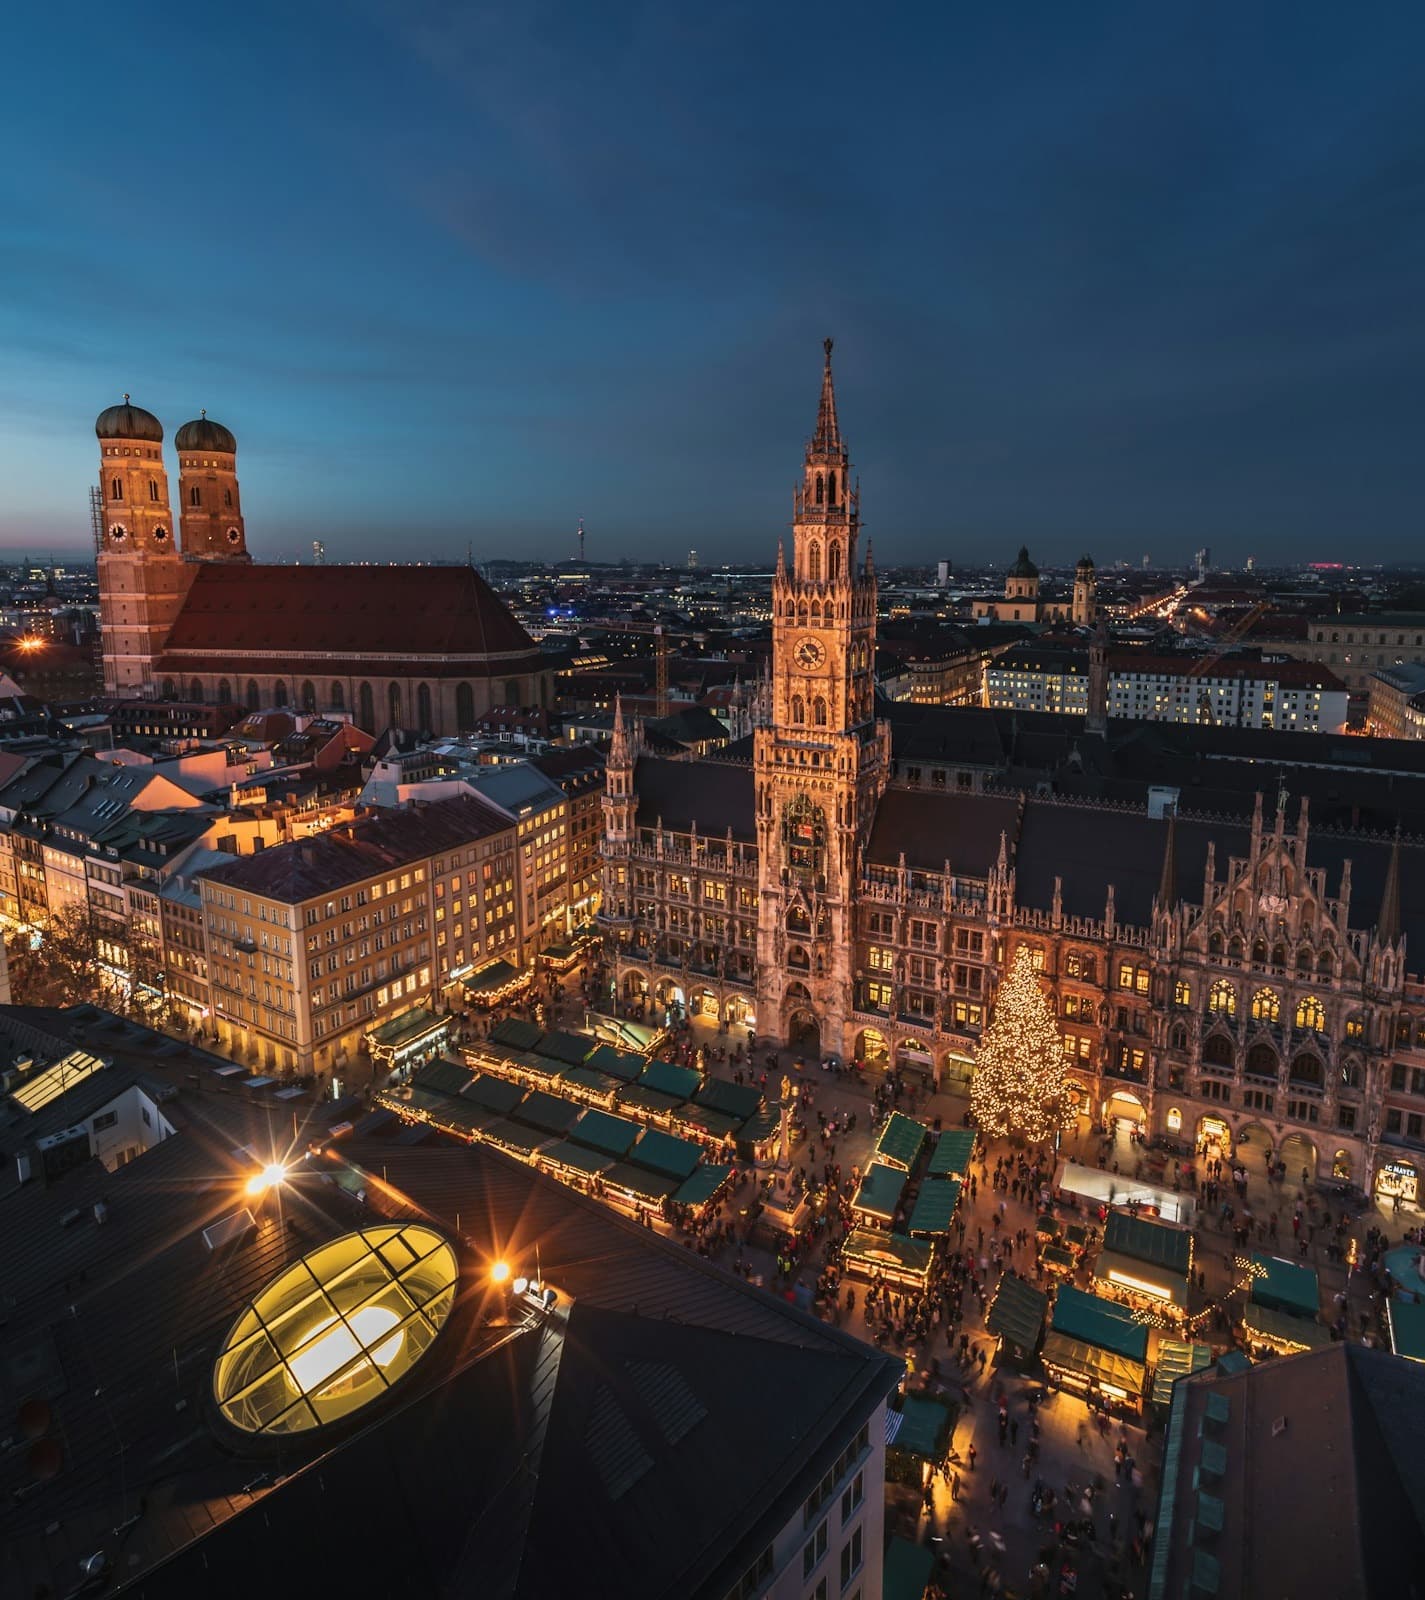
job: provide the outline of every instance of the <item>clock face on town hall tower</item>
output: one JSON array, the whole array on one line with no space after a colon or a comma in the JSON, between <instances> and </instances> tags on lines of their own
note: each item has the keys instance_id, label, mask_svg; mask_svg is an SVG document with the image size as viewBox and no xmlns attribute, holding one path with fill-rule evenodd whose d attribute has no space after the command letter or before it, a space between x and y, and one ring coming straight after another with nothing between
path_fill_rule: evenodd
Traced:
<instances>
[{"instance_id":1,"label":"clock face on town hall tower","mask_svg":"<svg viewBox=\"0 0 1425 1600\"><path fill-rule=\"evenodd\" d=\"M797 641L794 650L794 658L797 665L806 671L814 670L822 665L826 658L826 649L819 640L811 636L804 636Z\"/></svg>"}]
</instances>

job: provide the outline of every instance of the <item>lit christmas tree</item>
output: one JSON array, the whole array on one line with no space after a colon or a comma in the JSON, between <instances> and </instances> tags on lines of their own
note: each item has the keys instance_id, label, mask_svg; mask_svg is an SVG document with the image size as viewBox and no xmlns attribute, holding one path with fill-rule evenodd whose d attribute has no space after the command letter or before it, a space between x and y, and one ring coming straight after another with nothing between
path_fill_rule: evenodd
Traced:
<instances>
[{"instance_id":1,"label":"lit christmas tree","mask_svg":"<svg viewBox=\"0 0 1425 1600\"><path fill-rule=\"evenodd\" d=\"M1037 1144L1050 1140L1057 1132L1072 1125L1077 1113L1074 1094L1065 1076L1061 1033L1041 989L1030 950L1021 946L996 995L994 1015L979 1044L971 1090L971 1111L986 1137L1007 1136Z\"/></svg>"}]
</instances>

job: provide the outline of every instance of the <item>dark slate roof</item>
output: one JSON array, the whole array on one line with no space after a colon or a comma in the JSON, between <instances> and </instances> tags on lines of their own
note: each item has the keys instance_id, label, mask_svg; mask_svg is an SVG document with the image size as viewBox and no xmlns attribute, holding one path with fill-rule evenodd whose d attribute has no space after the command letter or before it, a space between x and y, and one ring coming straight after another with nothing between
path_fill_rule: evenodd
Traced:
<instances>
[{"instance_id":1,"label":"dark slate roof","mask_svg":"<svg viewBox=\"0 0 1425 1600\"><path fill-rule=\"evenodd\" d=\"M751 769L739 765L708 760L686 761L644 757L635 764L634 785L638 800L637 822L642 827L662 826L675 831L689 831L695 824L698 832L711 837L725 836L730 827L736 840L755 842L754 781Z\"/></svg>"},{"instance_id":2,"label":"dark slate roof","mask_svg":"<svg viewBox=\"0 0 1425 1600\"><path fill-rule=\"evenodd\" d=\"M989 796L892 788L886 790L878 807L867 850L867 859L874 864L896 866L903 851L908 868L940 872L949 859L951 873L983 879L995 865L1003 831L1012 849L1018 821L1019 799L1014 796Z\"/></svg>"}]
</instances>

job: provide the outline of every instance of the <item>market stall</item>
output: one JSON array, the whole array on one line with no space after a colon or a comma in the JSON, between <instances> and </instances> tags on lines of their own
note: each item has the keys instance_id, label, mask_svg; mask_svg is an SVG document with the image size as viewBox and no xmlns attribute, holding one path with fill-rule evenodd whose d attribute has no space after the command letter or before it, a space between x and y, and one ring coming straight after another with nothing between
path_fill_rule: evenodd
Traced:
<instances>
[{"instance_id":1,"label":"market stall","mask_svg":"<svg viewBox=\"0 0 1425 1600\"><path fill-rule=\"evenodd\" d=\"M496 959L464 979L462 986L467 1002L480 1009L487 1010L515 999L528 989L531 974L520 970L504 959Z\"/></svg>"},{"instance_id":2,"label":"market stall","mask_svg":"<svg viewBox=\"0 0 1425 1600\"><path fill-rule=\"evenodd\" d=\"M1029 1363L1037 1353L1043 1333L1048 1304L1047 1296L1017 1274L1005 1273L1000 1279L986 1318L986 1328L998 1339L1000 1354L1020 1367Z\"/></svg>"},{"instance_id":3,"label":"market stall","mask_svg":"<svg viewBox=\"0 0 1425 1600\"><path fill-rule=\"evenodd\" d=\"M1388 1300L1386 1309L1391 1348L1396 1355L1412 1360L1425 1362L1425 1302L1396 1296Z\"/></svg>"},{"instance_id":4,"label":"market stall","mask_svg":"<svg viewBox=\"0 0 1425 1600\"><path fill-rule=\"evenodd\" d=\"M1245 1268L1251 1283L1249 1298L1240 1320L1247 1343L1282 1355L1321 1347L1330 1342L1330 1332L1317 1321L1320 1303L1319 1284L1316 1271L1286 1259L1254 1252L1248 1259Z\"/></svg>"},{"instance_id":5,"label":"market stall","mask_svg":"<svg viewBox=\"0 0 1425 1600\"><path fill-rule=\"evenodd\" d=\"M938 1177L952 1177L963 1181L967 1177L974 1152L976 1135L971 1129L953 1129L942 1132L938 1137L932 1150L927 1168L927 1175Z\"/></svg>"},{"instance_id":6,"label":"market stall","mask_svg":"<svg viewBox=\"0 0 1425 1600\"><path fill-rule=\"evenodd\" d=\"M1146 1382L1149 1330L1125 1305L1064 1285L1058 1288L1043 1349L1044 1366L1061 1386L1093 1399L1105 1397L1136 1408L1142 1404Z\"/></svg>"},{"instance_id":7,"label":"market stall","mask_svg":"<svg viewBox=\"0 0 1425 1600\"><path fill-rule=\"evenodd\" d=\"M866 1279L878 1279L894 1287L922 1289L928 1283L933 1251L928 1243L904 1235L867 1228L856 1228L847 1237L841 1252L842 1267L847 1274Z\"/></svg>"},{"instance_id":8,"label":"market stall","mask_svg":"<svg viewBox=\"0 0 1425 1600\"><path fill-rule=\"evenodd\" d=\"M417 1006L367 1032L364 1037L372 1059L378 1071L410 1071L439 1055L449 1042L454 1020L451 1015L436 1015L423 1007Z\"/></svg>"},{"instance_id":9,"label":"market stall","mask_svg":"<svg viewBox=\"0 0 1425 1600\"><path fill-rule=\"evenodd\" d=\"M908 1173L903 1169L874 1160L864 1174L852 1202L853 1215L858 1224L874 1226L889 1225L895 1214L908 1181Z\"/></svg>"},{"instance_id":10,"label":"market stall","mask_svg":"<svg viewBox=\"0 0 1425 1600\"><path fill-rule=\"evenodd\" d=\"M1137 1307L1150 1307L1176 1321L1185 1316L1193 1257L1192 1233L1186 1229L1148 1217L1113 1211L1106 1221L1103 1245L1094 1267L1097 1292Z\"/></svg>"},{"instance_id":11,"label":"market stall","mask_svg":"<svg viewBox=\"0 0 1425 1600\"><path fill-rule=\"evenodd\" d=\"M952 1179L927 1179L921 1185L907 1224L907 1231L912 1236L940 1237L947 1234L952 1224L961 1191L961 1183Z\"/></svg>"},{"instance_id":12,"label":"market stall","mask_svg":"<svg viewBox=\"0 0 1425 1600\"><path fill-rule=\"evenodd\" d=\"M906 1173L912 1169L928 1137L928 1130L920 1123L898 1112L893 1112L876 1139L871 1156L872 1162L895 1167Z\"/></svg>"},{"instance_id":13,"label":"market stall","mask_svg":"<svg viewBox=\"0 0 1425 1600\"><path fill-rule=\"evenodd\" d=\"M1171 1404L1173 1387L1179 1378L1207 1369L1213 1364L1213 1354L1210 1346L1168 1338L1159 1338L1150 1399L1153 1406L1166 1413Z\"/></svg>"},{"instance_id":14,"label":"market stall","mask_svg":"<svg viewBox=\"0 0 1425 1600\"><path fill-rule=\"evenodd\" d=\"M1055 1193L1069 1201L1104 1209L1136 1205L1140 1210L1173 1222L1190 1225L1196 1209L1192 1194L1161 1187L1117 1173L1086 1167L1070 1160L1059 1163L1053 1183Z\"/></svg>"}]
</instances>

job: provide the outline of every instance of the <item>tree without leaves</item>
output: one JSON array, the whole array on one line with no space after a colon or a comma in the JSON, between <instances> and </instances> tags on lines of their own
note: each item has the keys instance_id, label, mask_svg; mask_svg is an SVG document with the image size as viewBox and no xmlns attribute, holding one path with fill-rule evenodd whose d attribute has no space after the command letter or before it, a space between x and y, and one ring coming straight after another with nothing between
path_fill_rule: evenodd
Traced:
<instances>
[{"instance_id":1,"label":"tree without leaves","mask_svg":"<svg viewBox=\"0 0 1425 1600\"><path fill-rule=\"evenodd\" d=\"M16 1004L43 1006L66 1006L99 998L101 971L89 916L86 908L71 904L48 918L39 930L39 943L34 948L31 932L13 929L6 934L6 950L12 998Z\"/></svg>"},{"instance_id":2,"label":"tree without leaves","mask_svg":"<svg viewBox=\"0 0 1425 1600\"><path fill-rule=\"evenodd\" d=\"M971 1110L981 1130L989 1137L1005 1136L1043 1144L1075 1121L1076 1104L1065 1074L1061 1033L1040 985L1030 950L1021 947L999 988L995 1002L994 1015L979 1044L971 1090Z\"/></svg>"}]
</instances>

